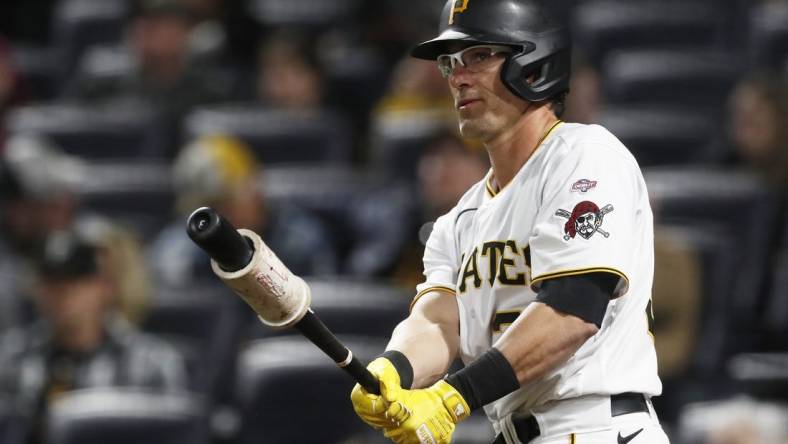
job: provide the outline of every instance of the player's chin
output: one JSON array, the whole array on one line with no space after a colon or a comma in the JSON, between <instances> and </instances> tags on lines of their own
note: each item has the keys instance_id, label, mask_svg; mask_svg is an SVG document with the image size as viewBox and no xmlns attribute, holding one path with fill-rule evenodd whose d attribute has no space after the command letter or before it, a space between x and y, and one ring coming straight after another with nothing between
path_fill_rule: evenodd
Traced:
<instances>
[{"instance_id":1,"label":"player's chin","mask_svg":"<svg viewBox=\"0 0 788 444\"><path fill-rule=\"evenodd\" d=\"M464 139L479 140L483 141L486 140L486 136L489 132L486 125L484 125L481 119L464 119L461 117L459 121L459 127L460 133Z\"/></svg>"}]
</instances>

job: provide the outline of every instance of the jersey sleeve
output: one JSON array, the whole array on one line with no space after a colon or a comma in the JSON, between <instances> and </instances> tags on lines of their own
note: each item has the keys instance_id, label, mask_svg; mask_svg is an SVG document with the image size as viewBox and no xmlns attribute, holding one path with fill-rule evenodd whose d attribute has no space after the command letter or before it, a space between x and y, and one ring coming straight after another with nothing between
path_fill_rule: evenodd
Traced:
<instances>
[{"instance_id":1,"label":"jersey sleeve","mask_svg":"<svg viewBox=\"0 0 788 444\"><path fill-rule=\"evenodd\" d=\"M411 308L422 295L433 290L455 293L457 275L459 267L459 260L455 238L453 221L454 217L454 210L445 215L438 218L434 225L426 244L423 259L425 281L416 286L417 294L411 303Z\"/></svg>"},{"instance_id":2,"label":"jersey sleeve","mask_svg":"<svg viewBox=\"0 0 788 444\"><path fill-rule=\"evenodd\" d=\"M636 239L641 229L638 225L647 215L642 214L642 201L639 196L645 192L637 164L624 148L617 149L602 142L570 147L553 168L545 171L544 186L532 236L529 240L531 257L532 289L538 292L542 281L558 277L603 272L615 275L619 278L614 293L616 298L627 291L629 283L628 272L632 268L633 250L639 244Z\"/></svg>"}]
</instances>

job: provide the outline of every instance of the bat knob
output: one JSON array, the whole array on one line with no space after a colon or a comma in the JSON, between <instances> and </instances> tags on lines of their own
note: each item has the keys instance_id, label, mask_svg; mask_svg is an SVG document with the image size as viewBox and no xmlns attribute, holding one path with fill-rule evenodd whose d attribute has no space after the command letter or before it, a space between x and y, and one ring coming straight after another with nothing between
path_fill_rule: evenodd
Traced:
<instances>
[{"instance_id":1,"label":"bat knob","mask_svg":"<svg viewBox=\"0 0 788 444\"><path fill-rule=\"evenodd\" d=\"M251 261L254 251L249 242L241 235L237 231L234 226L213 209L209 207L203 207L194 211L188 218L186 230L189 237L225 270L234 271L242 269Z\"/></svg>"}]
</instances>

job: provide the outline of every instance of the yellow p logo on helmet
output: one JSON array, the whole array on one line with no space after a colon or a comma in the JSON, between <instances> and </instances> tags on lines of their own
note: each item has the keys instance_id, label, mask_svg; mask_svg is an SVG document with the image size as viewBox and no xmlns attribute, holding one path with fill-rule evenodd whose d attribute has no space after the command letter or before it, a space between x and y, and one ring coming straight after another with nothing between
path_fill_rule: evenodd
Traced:
<instances>
[{"instance_id":1,"label":"yellow p logo on helmet","mask_svg":"<svg viewBox=\"0 0 788 444\"><path fill-rule=\"evenodd\" d=\"M470 0L455 0L454 5L449 16L449 25L453 24L455 14L463 13L468 7Z\"/></svg>"}]
</instances>

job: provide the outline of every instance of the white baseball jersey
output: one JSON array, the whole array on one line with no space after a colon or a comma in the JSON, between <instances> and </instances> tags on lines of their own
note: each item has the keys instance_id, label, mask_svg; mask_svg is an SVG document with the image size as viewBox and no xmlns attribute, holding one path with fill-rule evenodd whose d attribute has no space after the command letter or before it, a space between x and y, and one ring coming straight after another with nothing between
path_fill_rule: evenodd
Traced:
<instances>
[{"instance_id":1,"label":"white baseball jersey","mask_svg":"<svg viewBox=\"0 0 788 444\"><path fill-rule=\"evenodd\" d=\"M653 270L653 221L645 183L635 159L619 140L601 126L561 123L551 130L537 149L508 185L496 193L491 183L492 171L468 191L451 211L437 220L425 248L424 261L425 282L418 286L419 295L436 288L456 292L460 315L461 359L467 364L489 349L523 309L535 300L541 282L547 279L596 272L607 272L620 277L614 299L609 303L601 328L568 361L545 376L486 406L485 411L494 422L516 409L530 409L550 401L592 394L614 394L632 391L657 396L661 391L653 339L648 328Z\"/></svg>"}]
</instances>

